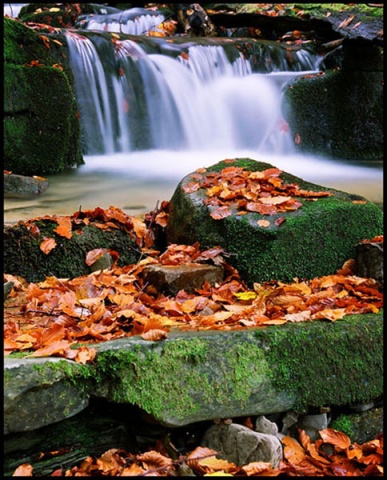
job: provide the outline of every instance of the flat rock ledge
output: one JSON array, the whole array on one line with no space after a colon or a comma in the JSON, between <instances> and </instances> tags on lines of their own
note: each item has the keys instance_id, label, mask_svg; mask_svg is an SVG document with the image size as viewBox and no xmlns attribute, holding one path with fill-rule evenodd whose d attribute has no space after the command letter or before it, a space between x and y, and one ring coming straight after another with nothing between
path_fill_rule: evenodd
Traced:
<instances>
[{"instance_id":1,"label":"flat rock ledge","mask_svg":"<svg viewBox=\"0 0 387 480\"><path fill-rule=\"evenodd\" d=\"M136 405L162 425L176 427L211 419L270 414L292 410L304 414L311 408L323 406L349 406L382 398L383 392L382 314L352 315L335 322L318 321L271 326L266 328L223 331L171 332L167 339L157 342L146 341L137 336L96 344L97 355L92 363L84 365L57 358L5 358L4 389L4 433L30 431L69 418L86 408L90 396L120 404Z\"/></svg>"}]
</instances>

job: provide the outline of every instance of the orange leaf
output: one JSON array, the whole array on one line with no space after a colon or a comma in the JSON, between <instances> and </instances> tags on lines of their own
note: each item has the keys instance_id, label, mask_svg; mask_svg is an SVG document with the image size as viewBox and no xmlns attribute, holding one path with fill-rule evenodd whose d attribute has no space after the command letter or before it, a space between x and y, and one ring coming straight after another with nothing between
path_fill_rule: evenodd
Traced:
<instances>
[{"instance_id":1,"label":"orange leaf","mask_svg":"<svg viewBox=\"0 0 387 480\"><path fill-rule=\"evenodd\" d=\"M163 339L168 338L168 332L164 330L158 329L152 329L144 333L140 336L145 340L150 341L158 341Z\"/></svg>"},{"instance_id":2,"label":"orange leaf","mask_svg":"<svg viewBox=\"0 0 387 480\"><path fill-rule=\"evenodd\" d=\"M29 464L28 463L24 463L17 468L12 475L13 476L17 477L32 476L33 467Z\"/></svg>"},{"instance_id":3,"label":"orange leaf","mask_svg":"<svg viewBox=\"0 0 387 480\"><path fill-rule=\"evenodd\" d=\"M281 440L284 445L284 456L290 464L296 465L300 463L304 459L306 454L305 451L298 441L293 438L288 436L284 436Z\"/></svg>"},{"instance_id":4,"label":"orange leaf","mask_svg":"<svg viewBox=\"0 0 387 480\"><path fill-rule=\"evenodd\" d=\"M44 238L40 245L40 249L43 253L48 254L49 254L51 250L55 248L57 244L55 240L56 239L45 237Z\"/></svg>"},{"instance_id":5,"label":"orange leaf","mask_svg":"<svg viewBox=\"0 0 387 480\"><path fill-rule=\"evenodd\" d=\"M69 239L73 236L71 231L72 227L72 223L70 218L68 217L54 217L58 224L58 227L54 229L54 233L55 232L59 235Z\"/></svg>"},{"instance_id":6,"label":"orange leaf","mask_svg":"<svg viewBox=\"0 0 387 480\"><path fill-rule=\"evenodd\" d=\"M258 220L257 223L260 226L264 228L266 228L270 226L270 221L261 219L262 220Z\"/></svg>"},{"instance_id":7,"label":"orange leaf","mask_svg":"<svg viewBox=\"0 0 387 480\"><path fill-rule=\"evenodd\" d=\"M86 256L85 263L89 266L93 265L96 261L104 255L108 253L109 253L109 249L105 248L97 248L99 249L94 249L89 251Z\"/></svg>"},{"instance_id":8,"label":"orange leaf","mask_svg":"<svg viewBox=\"0 0 387 480\"><path fill-rule=\"evenodd\" d=\"M252 476L266 472L272 469L272 466L270 462L266 462L260 461L258 462L253 462L246 465L242 467L243 471L248 475L246 476Z\"/></svg>"},{"instance_id":9,"label":"orange leaf","mask_svg":"<svg viewBox=\"0 0 387 480\"><path fill-rule=\"evenodd\" d=\"M71 343L69 341L65 340L60 340L62 341L57 341L50 345L39 349L32 353L33 354L28 355L28 357L33 357L50 356L56 354L63 354L66 350L70 349L70 347Z\"/></svg>"},{"instance_id":10,"label":"orange leaf","mask_svg":"<svg viewBox=\"0 0 387 480\"><path fill-rule=\"evenodd\" d=\"M333 445L340 451L342 451L349 447L351 444L350 438L345 434L331 428L327 428L318 432L325 443L329 443Z\"/></svg>"},{"instance_id":11,"label":"orange leaf","mask_svg":"<svg viewBox=\"0 0 387 480\"><path fill-rule=\"evenodd\" d=\"M217 208L210 213L210 215L213 219L218 220L223 219L227 217L232 215L232 212L229 207L225 206L222 206Z\"/></svg>"},{"instance_id":12,"label":"orange leaf","mask_svg":"<svg viewBox=\"0 0 387 480\"><path fill-rule=\"evenodd\" d=\"M92 361L95 357L97 353L97 349L93 348L85 347L80 347L77 351L77 353L74 359L77 363L85 364Z\"/></svg>"}]
</instances>

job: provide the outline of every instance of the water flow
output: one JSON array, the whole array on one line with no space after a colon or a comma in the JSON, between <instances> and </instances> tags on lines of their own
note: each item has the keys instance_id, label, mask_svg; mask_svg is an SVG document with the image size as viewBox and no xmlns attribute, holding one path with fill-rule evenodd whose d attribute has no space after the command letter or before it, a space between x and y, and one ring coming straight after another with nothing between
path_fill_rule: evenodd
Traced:
<instances>
[{"instance_id":1,"label":"water flow","mask_svg":"<svg viewBox=\"0 0 387 480\"><path fill-rule=\"evenodd\" d=\"M185 53L173 54L148 53L137 41L129 39L111 42L94 33L89 39L81 34L67 33L71 66L75 79L76 93L80 109L87 155L129 152L141 150L215 150L220 148L239 149L251 149L261 152L289 153L292 143L281 122L281 95L284 84L295 75L306 74L305 67L313 66L313 56L304 51L295 53L292 61L295 72L279 71L286 63L286 50L276 48L273 57L277 60L272 62L273 74L256 73L251 59L247 59L237 49L232 62L226 54L226 47L230 49L230 45L197 45L192 42ZM272 49L263 44L266 62Z\"/></svg>"}]
</instances>

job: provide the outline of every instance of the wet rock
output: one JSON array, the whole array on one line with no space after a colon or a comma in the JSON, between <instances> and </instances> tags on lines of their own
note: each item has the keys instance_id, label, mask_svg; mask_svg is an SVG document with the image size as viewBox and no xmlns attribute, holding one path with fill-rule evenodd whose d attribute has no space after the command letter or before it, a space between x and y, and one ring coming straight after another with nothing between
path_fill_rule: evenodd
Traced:
<instances>
[{"instance_id":1,"label":"wet rock","mask_svg":"<svg viewBox=\"0 0 387 480\"><path fill-rule=\"evenodd\" d=\"M107 253L103 255L90 266L90 272L94 272L100 270L108 269L112 266L113 262L112 256L108 253Z\"/></svg>"},{"instance_id":2,"label":"wet rock","mask_svg":"<svg viewBox=\"0 0 387 480\"><path fill-rule=\"evenodd\" d=\"M212 286L223 281L223 268L211 265L190 263L188 264L175 266L155 265L149 265L144 268L142 275L145 284L150 285L159 292L175 295L181 290L185 290L186 293L194 293L196 289L201 289L206 281Z\"/></svg>"},{"instance_id":3,"label":"wet rock","mask_svg":"<svg viewBox=\"0 0 387 480\"><path fill-rule=\"evenodd\" d=\"M8 174L4 174L4 182L3 186L4 190L4 198L23 198L27 197L35 196L42 193L48 188L49 184L47 179L40 177L33 177L20 175Z\"/></svg>"},{"instance_id":4,"label":"wet rock","mask_svg":"<svg viewBox=\"0 0 387 480\"><path fill-rule=\"evenodd\" d=\"M8 297L14 286L14 282L10 281L4 283L4 299L5 301Z\"/></svg>"},{"instance_id":5,"label":"wet rock","mask_svg":"<svg viewBox=\"0 0 387 480\"><path fill-rule=\"evenodd\" d=\"M343 414L330 423L330 427L345 433L350 437L352 443L362 444L371 440L384 431L383 408L374 408L361 413Z\"/></svg>"},{"instance_id":6,"label":"wet rock","mask_svg":"<svg viewBox=\"0 0 387 480\"><path fill-rule=\"evenodd\" d=\"M201 445L215 450L225 459L238 465L245 465L251 462L270 462L273 468L277 467L282 457L282 445L280 441L276 436L252 431L252 430L242 425L236 424L224 425L226 424L218 424L210 427L205 433L202 440Z\"/></svg>"}]
</instances>

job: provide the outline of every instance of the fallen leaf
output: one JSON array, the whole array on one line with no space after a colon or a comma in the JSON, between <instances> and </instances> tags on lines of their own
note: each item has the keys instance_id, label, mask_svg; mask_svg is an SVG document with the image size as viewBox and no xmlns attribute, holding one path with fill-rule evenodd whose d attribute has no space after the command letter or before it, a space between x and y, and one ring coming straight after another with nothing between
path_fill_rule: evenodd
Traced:
<instances>
[{"instance_id":1,"label":"fallen leaf","mask_svg":"<svg viewBox=\"0 0 387 480\"><path fill-rule=\"evenodd\" d=\"M40 245L40 250L47 255L48 254L49 254L51 250L55 248L57 244L55 240L56 239L50 238L44 237L44 238Z\"/></svg>"}]
</instances>

